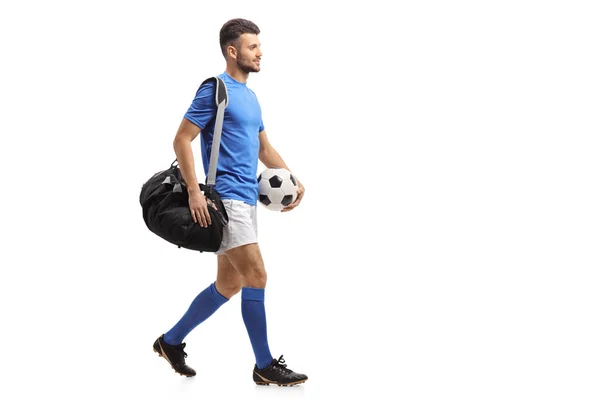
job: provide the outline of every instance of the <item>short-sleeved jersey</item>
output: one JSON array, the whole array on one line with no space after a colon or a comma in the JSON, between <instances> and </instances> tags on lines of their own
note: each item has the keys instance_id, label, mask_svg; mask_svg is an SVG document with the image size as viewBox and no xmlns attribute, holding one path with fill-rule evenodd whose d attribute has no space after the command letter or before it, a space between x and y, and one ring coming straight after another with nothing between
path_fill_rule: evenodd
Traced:
<instances>
[{"instance_id":1,"label":"short-sleeved jersey","mask_svg":"<svg viewBox=\"0 0 600 400\"><path fill-rule=\"evenodd\" d=\"M215 188L222 199L233 199L240 200L252 205L256 205L258 196L257 174L259 145L259 132L264 130L260 105L255 94L246 84L236 81L225 72L218 76L226 84L229 100L228 105L225 110L217 169ZM199 88L193 101L184 117L201 129L201 153L205 175L207 175L212 147L216 113L215 94L215 85L212 81Z\"/></svg>"}]
</instances>

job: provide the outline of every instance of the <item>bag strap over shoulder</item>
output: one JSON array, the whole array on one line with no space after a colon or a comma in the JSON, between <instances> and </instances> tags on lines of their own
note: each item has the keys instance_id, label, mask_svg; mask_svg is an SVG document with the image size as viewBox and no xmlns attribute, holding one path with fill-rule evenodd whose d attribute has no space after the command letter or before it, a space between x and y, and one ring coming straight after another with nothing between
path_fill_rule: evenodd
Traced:
<instances>
[{"instance_id":1,"label":"bag strap over shoulder","mask_svg":"<svg viewBox=\"0 0 600 400\"><path fill-rule=\"evenodd\" d=\"M216 174L220 144L223 122L225 109L228 104L228 95L225 83L220 78L212 77L204 81L203 84L214 79L216 85L215 96L215 100L217 107L216 119L214 129L212 146L206 185L211 189L215 184L216 178Z\"/></svg>"},{"instance_id":2,"label":"bag strap over shoulder","mask_svg":"<svg viewBox=\"0 0 600 400\"><path fill-rule=\"evenodd\" d=\"M216 178L216 174L222 129L225 109L229 103L228 94L226 86L223 80L217 77L210 77L203 81L200 86L212 81L215 81L215 102L217 106L217 110L212 145L209 167L206 184L210 190L215 184ZM171 165L171 167L175 166L178 160L175 160Z\"/></svg>"}]
</instances>

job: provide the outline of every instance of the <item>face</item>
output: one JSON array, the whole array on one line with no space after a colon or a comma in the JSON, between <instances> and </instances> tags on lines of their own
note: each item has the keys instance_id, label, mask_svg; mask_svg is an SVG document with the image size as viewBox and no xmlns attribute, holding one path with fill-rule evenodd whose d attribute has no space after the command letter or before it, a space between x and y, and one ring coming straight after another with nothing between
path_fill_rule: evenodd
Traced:
<instances>
[{"instance_id":1,"label":"face","mask_svg":"<svg viewBox=\"0 0 600 400\"><path fill-rule=\"evenodd\" d=\"M256 34L245 33L240 36L239 41L239 49L235 49L237 66L244 72L248 73L253 72L260 72L260 60L262 56L262 52L260 49L260 42Z\"/></svg>"}]
</instances>

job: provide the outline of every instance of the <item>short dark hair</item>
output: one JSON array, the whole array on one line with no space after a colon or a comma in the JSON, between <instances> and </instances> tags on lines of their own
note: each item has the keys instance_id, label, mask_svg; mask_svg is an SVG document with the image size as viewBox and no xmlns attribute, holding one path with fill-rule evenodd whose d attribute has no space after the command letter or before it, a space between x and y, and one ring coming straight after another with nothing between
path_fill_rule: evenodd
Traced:
<instances>
[{"instance_id":1,"label":"short dark hair","mask_svg":"<svg viewBox=\"0 0 600 400\"><path fill-rule=\"evenodd\" d=\"M223 56L226 57L226 50L229 45L235 45L240 36L245 33L249 33L259 35L260 30L256 24L248 20L240 18L228 20L223 26L220 31L220 45Z\"/></svg>"}]
</instances>

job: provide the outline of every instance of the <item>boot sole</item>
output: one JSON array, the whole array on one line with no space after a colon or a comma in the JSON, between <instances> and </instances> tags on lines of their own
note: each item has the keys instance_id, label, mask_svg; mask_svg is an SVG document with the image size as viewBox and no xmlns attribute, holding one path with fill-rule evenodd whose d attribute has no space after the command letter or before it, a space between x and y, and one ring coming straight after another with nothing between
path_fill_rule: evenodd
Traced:
<instances>
[{"instance_id":1,"label":"boot sole","mask_svg":"<svg viewBox=\"0 0 600 400\"><path fill-rule=\"evenodd\" d=\"M159 352L153 347L153 351L158 354L159 357L163 358L167 361L174 371L182 376L188 377L192 377L196 375L187 375L180 372L176 370L175 369L171 363L168 358ZM159 346L160 348L160 343Z\"/></svg>"},{"instance_id":2,"label":"boot sole","mask_svg":"<svg viewBox=\"0 0 600 400\"><path fill-rule=\"evenodd\" d=\"M278 386L293 386L306 382L307 379L303 379L305 380L294 381L296 382L284 383L279 383L275 381L272 381L254 382L258 385L264 386L268 386L271 384L275 384Z\"/></svg>"}]
</instances>

